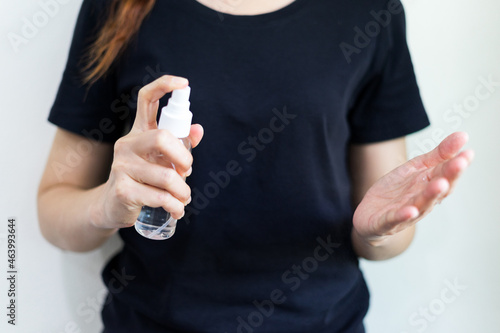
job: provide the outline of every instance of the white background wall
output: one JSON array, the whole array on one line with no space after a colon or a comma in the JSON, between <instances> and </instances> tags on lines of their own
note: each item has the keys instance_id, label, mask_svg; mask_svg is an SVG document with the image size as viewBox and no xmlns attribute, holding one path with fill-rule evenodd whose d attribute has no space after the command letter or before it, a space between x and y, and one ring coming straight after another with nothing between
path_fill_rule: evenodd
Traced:
<instances>
[{"instance_id":1,"label":"white background wall","mask_svg":"<svg viewBox=\"0 0 500 333\"><path fill-rule=\"evenodd\" d=\"M380 263L361 262L372 293L371 308L366 321L368 333L409 333L418 332L441 333L498 332L500 304L500 210L498 190L500 182L497 172L500 161L500 86L494 87L491 96L478 100L475 96L476 88L482 84L480 78L492 77L495 82L500 82L500 24L498 20L500 2L493 0L406 0L409 41L424 101L433 124L431 128L409 138L408 152L413 156L430 149L443 136L457 130L467 131L471 137L468 147L476 150L476 159L459 184L454 194L421 223L414 243L406 253L395 259ZM25 18L30 21L43 10L38 0L0 1L0 108L1 112L0 215L0 332L43 333L98 332L100 327L99 309L104 287L100 280L99 273L106 260L120 246L117 239L112 240L102 249L86 254L65 253L49 245L40 235L36 212L36 192L55 129L46 119L61 77L74 24L81 0L59 0L58 11L15 51L7 37L10 31L21 35ZM6 243L7 217L16 216L18 223L18 326L6 325L7 286ZM453 112L454 105L465 105L468 110L461 114ZM448 290L450 285L458 284L461 290Z\"/></svg>"}]
</instances>

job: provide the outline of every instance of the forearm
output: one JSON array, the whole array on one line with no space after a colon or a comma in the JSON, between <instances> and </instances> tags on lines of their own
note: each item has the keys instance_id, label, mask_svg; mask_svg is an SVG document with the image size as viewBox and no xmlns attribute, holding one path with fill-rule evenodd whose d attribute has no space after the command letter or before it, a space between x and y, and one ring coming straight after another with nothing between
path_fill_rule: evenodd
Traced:
<instances>
[{"instance_id":1,"label":"forearm","mask_svg":"<svg viewBox=\"0 0 500 333\"><path fill-rule=\"evenodd\" d=\"M117 229L109 229L97 228L93 219L100 218L95 212L100 202L103 189L103 185L87 190L78 188L68 185L59 185L48 189L39 194L38 203L38 208L39 220L42 234L49 242L58 247L65 250L80 252L90 251L97 248L105 242L109 237L115 233Z\"/></svg>"},{"instance_id":2,"label":"forearm","mask_svg":"<svg viewBox=\"0 0 500 333\"><path fill-rule=\"evenodd\" d=\"M404 252L410 245L413 239L415 231L415 226L412 226L396 234L390 236L386 236L384 239L374 240L366 240L356 232L355 228L353 228L351 236L353 247L357 255L368 260L384 260L392 258Z\"/></svg>"}]
</instances>

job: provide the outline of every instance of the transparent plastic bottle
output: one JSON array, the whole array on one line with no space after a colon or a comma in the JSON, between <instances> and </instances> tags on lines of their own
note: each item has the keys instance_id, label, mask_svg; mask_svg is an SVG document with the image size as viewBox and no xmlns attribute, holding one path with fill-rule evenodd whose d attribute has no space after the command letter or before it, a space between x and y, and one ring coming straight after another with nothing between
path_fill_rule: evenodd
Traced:
<instances>
[{"instance_id":1,"label":"transparent plastic bottle","mask_svg":"<svg viewBox=\"0 0 500 333\"><path fill-rule=\"evenodd\" d=\"M188 150L191 150L191 143L188 136L190 131L192 114L189 110L189 104L190 86L182 89L174 90L171 97L166 107L162 108L160 119L158 125L158 129L167 129L181 141ZM177 220L171 217L171 215L161 207L153 208L154 207L143 206L135 224L135 228L138 233L147 238L155 240L164 240L170 238L175 232Z\"/></svg>"}]
</instances>

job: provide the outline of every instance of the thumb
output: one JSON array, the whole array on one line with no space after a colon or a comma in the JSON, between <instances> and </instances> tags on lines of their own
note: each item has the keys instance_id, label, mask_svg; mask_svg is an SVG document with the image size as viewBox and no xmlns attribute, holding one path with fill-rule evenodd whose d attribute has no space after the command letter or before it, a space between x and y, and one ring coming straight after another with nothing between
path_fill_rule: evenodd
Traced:
<instances>
[{"instance_id":1,"label":"thumb","mask_svg":"<svg viewBox=\"0 0 500 333\"><path fill-rule=\"evenodd\" d=\"M176 89L180 89L186 87L189 83L187 79L170 75L166 75L159 78L140 89L138 96L137 111L136 117L133 125L132 130L144 131L157 128L157 123L156 119L159 105L159 100L166 94Z\"/></svg>"}]
</instances>

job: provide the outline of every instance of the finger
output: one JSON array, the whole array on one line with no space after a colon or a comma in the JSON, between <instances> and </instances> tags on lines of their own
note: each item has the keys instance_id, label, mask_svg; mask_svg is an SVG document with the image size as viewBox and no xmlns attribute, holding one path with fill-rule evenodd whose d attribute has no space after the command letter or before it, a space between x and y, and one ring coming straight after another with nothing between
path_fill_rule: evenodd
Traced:
<instances>
[{"instance_id":1,"label":"finger","mask_svg":"<svg viewBox=\"0 0 500 333\"><path fill-rule=\"evenodd\" d=\"M469 165L471 164L474 158L475 154L473 150L466 150L460 153L460 155L466 159L468 161Z\"/></svg>"},{"instance_id":2,"label":"finger","mask_svg":"<svg viewBox=\"0 0 500 333\"><path fill-rule=\"evenodd\" d=\"M444 198L451 194L456 186L458 178L459 178L471 163L474 155L472 150L469 150L462 152L443 166L443 170L442 175L447 178L450 184L450 188L446 194L441 198Z\"/></svg>"},{"instance_id":3,"label":"finger","mask_svg":"<svg viewBox=\"0 0 500 333\"><path fill-rule=\"evenodd\" d=\"M183 88L188 85L188 80L180 77L165 75L152 82L145 86L139 91L136 117L131 130L137 130L144 131L157 128L157 116L159 101L165 94L177 89Z\"/></svg>"},{"instance_id":4,"label":"finger","mask_svg":"<svg viewBox=\"0 0 500 333\"><path fill-rule=\"evenodd\" d=\"M177 172L177 171L170 167L166 167L142 160L140 163L133 163L128 170L129 176L138 183L149 185L167 191L174 197L185 204L187 204L190 200L191 192L190 188L183 179Z\"/></svg>"},{"instance_id":5,"label":"finger","mask_svg":"<svg viewBox=\"0 0 500 333\"><path fill-rule=\"evenodd\" d=\"M433 167L444 161L448 160L454 157L460 150L465 144L468 140L468 134L464 132L456 132L451 134L442 141L438 146L428 153L422 155L415 158L415 163L423 167L428 168Z\"/></svg>"},{"instance_id":6,"label":"finger","mask_svg":"<svg viewBox=\"0 0 500 333\"><path fill-rule=\"evenodd\" d=\"M136 136L130 143L130 148L135 154L140 156L149 161L153 161L162 165L170 167L173 163L175 169L179 174L184 176L191 167L193 159L191 154L181 142L180 140L173 135L167 130L150 130L142 133Z\"/></svg>"},{"instance_id":7,"label":"finger","mask_svg":"<svg viewBox=\"0 0 500 333\"><path fill-rule=\"evenodd\" d=\"M185 204L173 196L167 191L162 190L155 187L143 184L139 184L142 186L138 186L136 192L137 197L140 197L144 206L147 206L155 208L158 207L162 207L166 211L170 213L173 218L178 220L184 216L184 212Z\"/></svg>"},{"instance_id":8,"label":"finger","mask_svg":"<svg viewBox=\"0 0 500 333\"><path fill-rule=\"evenodd\" d=\"M431 174L431 178L441 177L445 177L451 182L458 178L459 175L466 169L469 164L469 162L465 155L467 155L462 153L439 165L434 169L433 169Z\"/></svg>"},{"instance_id":9,"label":"finger","mask_svg":"<svg viewBox=\"0 0 500 333\"><path fill-rule=\"evenodd\" d=\"M419 216L419 211L417 207L413 206L404 206L396 212L395 216L395 220L399 221L400 223L414 219Z\"/></svg>"},{"instance_id":10,"label":"finger","mask_svg":"<svg viewBox=\"0 0 500 333\"><path fill-rule=\"evenodd\" d=\"M386 215L385 218L386 223L384 224L384 228L383 232L385 233L395 229L399 224L415 219L419 215L419 211L417 207L410 205L389 211Z\"/></svg>"},{"instance_id":11,"label":"finger","mask_svg":"<svg viewBox=\"0 0 500 333\"><path fill-rule=\"evenodd\" d=\"M169 193L156 187L139 183L127 176L115 189L117 198L125 205L128 207L127 211L133 212L134 216L126 219L127 221L137 217L138 212L142 206L147 206L155 208L158 207L162 207L176 219L183 217L185 204L180 201ZM137 207L137 209L131 209L131 207Z\"/></svg>"},{"instance_id":12,"label":"finger","mask_svg":"<svg viewBox=\"0 0 500 333\"><path fill-rule=\"evenodd\" d=\"M204 134L204 130L202 126L198 124L194 124L191 126L190 135L189 135L191 142L192 148L195 148L200 142Z\"/></svg>"},{"instance_id":13,"label":"finger","mask_svg":"<svg viewBox=\"0 0 500 333\"><path fill-rule=\"evenodd\" d=\"M450 188L450 184L446 178L440 177L431 180L423 191L418 195L417 195L413 201L413 205L419 210L420 215L424 214L425 211L429 210L437 203L439 199L446 195Z\"/></svg>"},{"instance_id":14,"label":"finger","mask_svg":"<svg viewBox=\"0 0 500 333\"><path fill-rule=\"evenodd\" d=\"M174 197L168 192L149 185L136 183L139 186L135 186L132 196L132 199L136 200L142 204L142 206L146 206L154 208L161 207L166 211L170 213L173 218L178 220L184 216L184 212L185 204Z\"/></svg>"}]
</instances>

